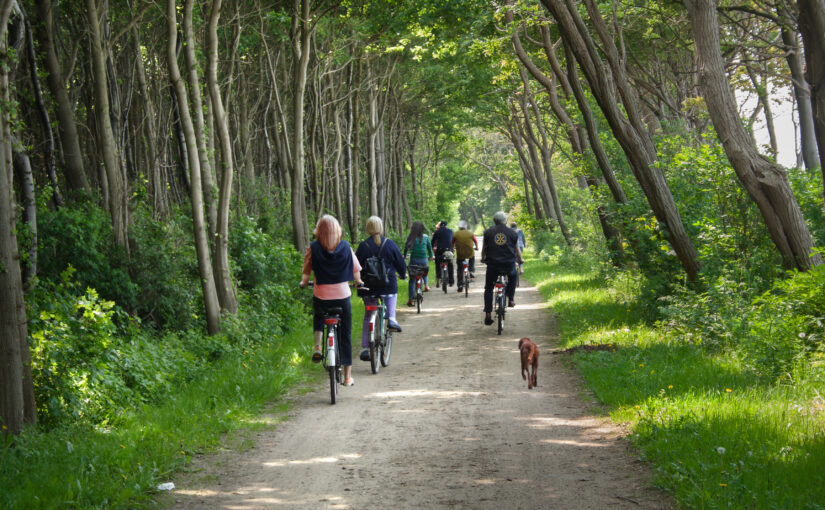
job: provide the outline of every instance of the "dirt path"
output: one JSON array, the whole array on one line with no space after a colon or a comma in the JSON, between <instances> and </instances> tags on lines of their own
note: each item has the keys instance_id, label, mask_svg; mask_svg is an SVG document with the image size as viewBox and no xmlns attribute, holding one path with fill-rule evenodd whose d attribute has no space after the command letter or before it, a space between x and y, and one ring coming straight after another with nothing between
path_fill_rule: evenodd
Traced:
<instances>
[{"instance_id":1,"label":"dirt path","mask_svg":"<svg viewBox=\"0 0 825 510\"><path fill-rule=\"evenodd\" d=\"M328 385L321 385L316 391L297 397L286 422L257 436L254 447L242 453L226 452L195 460L198 471L176 481L178 488L165 500L177 508L261 509L266 508L487 508L492 509L587 508L667 508L671 506L663 494L650 488L648 467L633 458L618 428L603 418L592 415L578 396L575 378L548 349L556 328L551 313L546 309L537 290L523 282L516 295L516 308L510 310L502 337L482 323L483 264L467 299L452 286L448 295L434 289L426 294L421 314L402 306L397 316L405 331L396 335L390 367L373 376L367 363L355 360L353 388L341 388L338 405L329 405ZM537 389L529 390L521 377L517 342L523 335L531 338L542 348Z\"/></svg>"}]
</instances>

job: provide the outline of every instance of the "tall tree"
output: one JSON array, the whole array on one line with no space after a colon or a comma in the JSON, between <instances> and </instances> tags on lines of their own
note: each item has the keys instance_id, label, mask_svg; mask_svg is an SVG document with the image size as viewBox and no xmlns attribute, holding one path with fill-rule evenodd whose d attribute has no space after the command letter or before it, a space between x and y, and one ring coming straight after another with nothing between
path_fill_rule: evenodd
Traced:
<instances>
[{"instance_id":1,"label":"tall tree","mask_svg":"<svg viewBox=\"0 0 825 510\"><path fill-rule=\"evenodd\" d=\"M771 162L760 155L741 122L737 112L735 98L727 78L721 51L715 0L684 0L691 22L696 50L696 58L701 88L713 122L729 160L742 184L759 209L773 241L780 253L786 267L806 270L823 261L821 255L813 253L813 243L805 220L795 199L785 171L778 165Z\"/></svg>"},{"instance_id":2,"label":"tall tree","mask_svg":"<svg viewBox=\"0 0 825 510\"><path fill-rule=\"evenodd\" d=\"M805 47L805 59L807 71L807 81L811 87L811 99L816 137L819 151L819 158L824 184L825 182L825 0L798 0L799 27Z\"/></svg>"},{"instance_id":3,"label":"tall tree","mask_svg":"<svg viewBox=\"0 0 825 510\"><path fill-rule=\"evenodd\" d=\"M176 0L168 0L167 10L168 38L167 56L170 79L174 89L187 151L190 174L190 184L189 188L193 215L193 225L196 251L206 314L208 333L213 334L220 333L220 308L215 283L204 219L204 204L201 179L200 162L197 152L197 142L189 107L189 102L186 89L177 60L177 41L178 27L176 9Z\"/></svg>"},{"instance_id":4,"label":"tall tree","mask_svg":"<svg viewBox=\"0 0 825 510\"><path fill-rule=\"evenodd\" d=\"M26 315L20 267L20 260L15 233L15 206L13 185L12 138L11 111L13 105L8 72L10 58L7 37L9 18L15 0L0 0L0 101L3 105L0 109L0 430L3 436L20 433L26 423L33 424L36 420L30 356L27 335Z\"/></svg>"}]
</instances>

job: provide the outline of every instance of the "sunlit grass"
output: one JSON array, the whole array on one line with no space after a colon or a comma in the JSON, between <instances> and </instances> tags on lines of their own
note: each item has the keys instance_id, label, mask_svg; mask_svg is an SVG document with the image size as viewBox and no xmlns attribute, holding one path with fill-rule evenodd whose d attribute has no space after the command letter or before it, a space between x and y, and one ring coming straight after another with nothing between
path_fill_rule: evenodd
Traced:
<instances>
[{"instance_id":1,"label":"sunlit grass","mask_svg":"<svg viewBox=\"0 0 825 510\"><path fill-rule=\"evenodd\" d=\"M571 358L589 388L614 421L626 425L642 456L650 461L656 472L656 484L673 494L680 505L689 508L825 508L825 389L822 367L808 366L790 377L797 384L783 386L758 379L731 351L711 352L642 321L642 307L631 287L621 288L610 284L594 270L575 270L564 264L532 259L525 266L527 279L539 288L558 318L561 348L573 348L584 345L599 345L608 350L575 350Z\"/></svg>"},{"instance_id":2,"label":"sunlit grass","mask_svg":"<svg viewBox=\"0 0 825 510\"><path fill-rule=\"evenodd\" d=\"M319 375L321 371L308 361L312 343L311 326L308 319L306 324L293 325L289 332L266 343L218 361L203 378L183 386L165 403L127 410L116 425L96 427L69 427L44 433L25 433L14 448L0 450L0 508L134 508L153 505L151 498L158 484L172 480L175 472L188 468L194 456L211 451L224 444L243 450L249 443L246 432L275 424L286 408L283 402L267 407L290 388ZM261 416L267 409L273 416L268 419Z\"/></svg>"}]
</instances>

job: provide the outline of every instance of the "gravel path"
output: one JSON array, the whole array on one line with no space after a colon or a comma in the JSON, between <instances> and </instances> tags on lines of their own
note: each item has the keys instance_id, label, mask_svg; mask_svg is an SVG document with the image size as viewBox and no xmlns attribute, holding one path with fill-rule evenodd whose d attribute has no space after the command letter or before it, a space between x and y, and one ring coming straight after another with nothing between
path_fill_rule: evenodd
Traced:
<instances>
[{"instance_id":1,"label":"gravel path","mask_svg":"<svg viewBox=\"0 0 825 510\"><path fill-rule=\"evenodd\" d=\"M263 509L268 508L411 508L536 509L671 508L669 497L650 487L649 467L634 458L619 429L605 418L591 414L591 407L579 398L577 379L550 350L556 326L538 291L523 281L516 295L517 306L509 311L503 335L496 335L495 326L482 326L483 264L467 298L452 286L448 295L434 289L426 294L421 314L402 306L397 317L405 331L395 336L391 365L372 376L368 363L355 360L353 388L340 388L338 404L330 406L328 384L320 384L316 390L295 397L285 422L254 436L254 446L243 452L227 451L194 459L195 471L176 480L177 488L161 501L175 508ZM538 388L529 391L521 376L517 341L527 335L541 347Z\"/></svg>"}]
</instances>

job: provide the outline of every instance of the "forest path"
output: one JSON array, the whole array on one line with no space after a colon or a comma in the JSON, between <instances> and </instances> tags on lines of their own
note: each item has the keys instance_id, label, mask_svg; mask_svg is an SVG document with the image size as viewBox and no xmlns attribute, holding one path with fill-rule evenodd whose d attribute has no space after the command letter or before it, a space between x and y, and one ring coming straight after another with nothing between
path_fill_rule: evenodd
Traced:
<instances>
[{"instance_id":1,"label":"forest path","mask_svg":"<svg viewBox=\"0 0 825 510\"><path fill-rule=\"evenodd\" d=\"M523 281L516 294L516 307L508 311L503 335L482 324L484 265L480 264L468 299L451 287L448 294L434 288L426 295L420 315L404 305L406 296L400 296L398 319L405 331L395 336L390 366L372 376L368 363L357 359L361 339L354 339L354 387L340 389L338 404L330 406L328 384L320 384L315 391L295 396L287 420L272 429L259 432L251 449L241 452L227 451L194 459L195 471L176 480L177 488L164 501L175 508L259 509L268 508L470 508L509 509L569 508L586 509L619 508L671 508L667 496L651 487L648 467L633 458L619 428L603 417L593 415L578 395L576 376L548 349L555 333L555 322L537 290ZM530 391L520 376L519 337L532 338L541 348L538 387Z\"/></svg>"}]
</instances>

